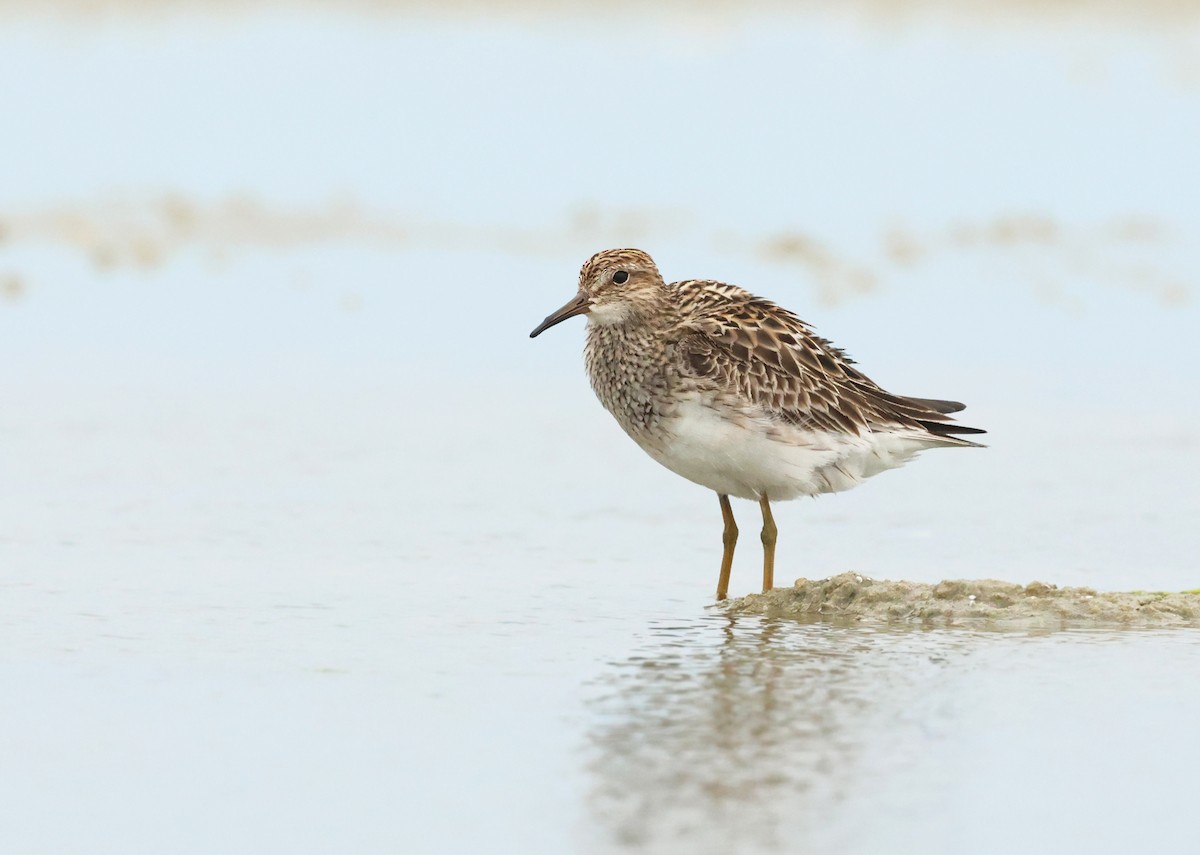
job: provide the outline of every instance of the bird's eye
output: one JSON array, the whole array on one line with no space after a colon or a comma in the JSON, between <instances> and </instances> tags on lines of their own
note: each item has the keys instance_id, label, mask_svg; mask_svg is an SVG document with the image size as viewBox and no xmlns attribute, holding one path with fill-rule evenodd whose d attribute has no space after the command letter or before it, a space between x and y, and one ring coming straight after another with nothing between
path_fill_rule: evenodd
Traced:
<instances>
[{"instance_id":1,"label":"bird's eye","mask_svg":"<svg viewBox=\"0 0 1200 855\"><path fill-rule=\"evenodd\" d=\"M612 277L612 281L617 284L624 284L629 278L629 272L622 270L617 270Z\"/></svg>"}]
</instances>

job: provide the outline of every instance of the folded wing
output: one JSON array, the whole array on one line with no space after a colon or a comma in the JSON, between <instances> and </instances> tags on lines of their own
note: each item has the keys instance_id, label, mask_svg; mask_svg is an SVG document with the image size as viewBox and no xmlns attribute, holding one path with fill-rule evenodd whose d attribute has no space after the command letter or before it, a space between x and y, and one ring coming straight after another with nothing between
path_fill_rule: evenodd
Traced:
<instances>
[{"instance_id":1,"label":"folded wing","mask_svg":"<svg viewBox=\"0 0 1200 855\"><path fill-rule=\"evenodd\" d=\"M736 393L774 416L805 429L860 433L882 430L911 432L947 444L975 445L956 434L980 434L986 431L955 424L949 414L965 409L959 402L892 395L868 378L841 349L815 334L799 317L773 303L728 285L717 300L700 293L710 282L680 283L682 303L692 310L674 332L683 371L706 378Z\"/></svg>"}]
</instances>

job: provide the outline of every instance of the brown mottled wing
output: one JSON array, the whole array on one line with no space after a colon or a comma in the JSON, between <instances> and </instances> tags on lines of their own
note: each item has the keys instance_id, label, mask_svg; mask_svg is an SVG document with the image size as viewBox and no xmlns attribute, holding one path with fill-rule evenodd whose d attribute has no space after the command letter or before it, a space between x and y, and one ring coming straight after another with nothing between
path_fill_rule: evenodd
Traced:
<instances>
[{"instance_id":1,"label":"brown mottled wing","mask_svg":"<svg viewBox=\"0 0 1200 855\"><path fill-rule=\"evenodd\" d=\"M977 429L948 424L955 402L901 397L888 393L855 368L853 360L827 340L814 335L809 327L790 311L729 285L716 292L715 283L680 283L681 303L690 314L674 331L684 371L735 391L744 399L802 428L857 433L878 429L906 428L940 437L955 433L983 433Z\"/></svg>"}]
</instances>

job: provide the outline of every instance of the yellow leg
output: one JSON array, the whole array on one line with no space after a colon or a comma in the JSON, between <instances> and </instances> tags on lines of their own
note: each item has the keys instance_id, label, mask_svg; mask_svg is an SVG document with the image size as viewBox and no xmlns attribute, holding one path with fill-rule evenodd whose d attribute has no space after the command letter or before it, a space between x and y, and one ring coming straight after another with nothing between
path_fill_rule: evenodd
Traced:
<instances>
[{"instance_id":1,"label":"yellow leg","mask_svg":"<svg viewBox=\"0 0 1200 855\"><path fill-rule=\"evenodd\" d=\"M726 599L727 595L734 551L738 536L738 530L735 522L727 495L719 494L720 505L724 522L723 539L724 549L717 589L716 597L718 601Z\"/></svg>"},{"instance_id":2,"label":"yellow leg","mask_svg":"<svg viewBox=\"0 0 1200 855\"><path fill-rule=\"evenodd\" d=\"M765 495L760 498L760 506L763 518L763 526L761 535L764 551L763 580L763 593L768 592L773 588L774 564L774 555L777 536L777 530L770 507L768 497Z\"/></svg>"}]
</instances>

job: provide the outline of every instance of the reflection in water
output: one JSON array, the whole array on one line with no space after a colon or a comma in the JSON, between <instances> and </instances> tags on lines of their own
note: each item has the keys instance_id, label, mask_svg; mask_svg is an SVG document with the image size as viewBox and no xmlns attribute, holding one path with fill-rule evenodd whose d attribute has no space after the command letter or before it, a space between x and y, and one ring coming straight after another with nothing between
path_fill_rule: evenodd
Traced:
<instances>
[{"instance_id":1,"label":"reflection in water","mask_svg":"<svg viewBox=\"0 0 1200 855\"><path fill-rule=\"evenodd\" d=\"M643 651L615 667L601 683L592 738L593 810L614 844L658 851L720 851L789 848L815 840L823 817L874 774L904 766L937 733L946 695L930 690L966 657L972 633L895 630L714 615L693 623L653 626Z\"/></svg>"}]
</instances>

